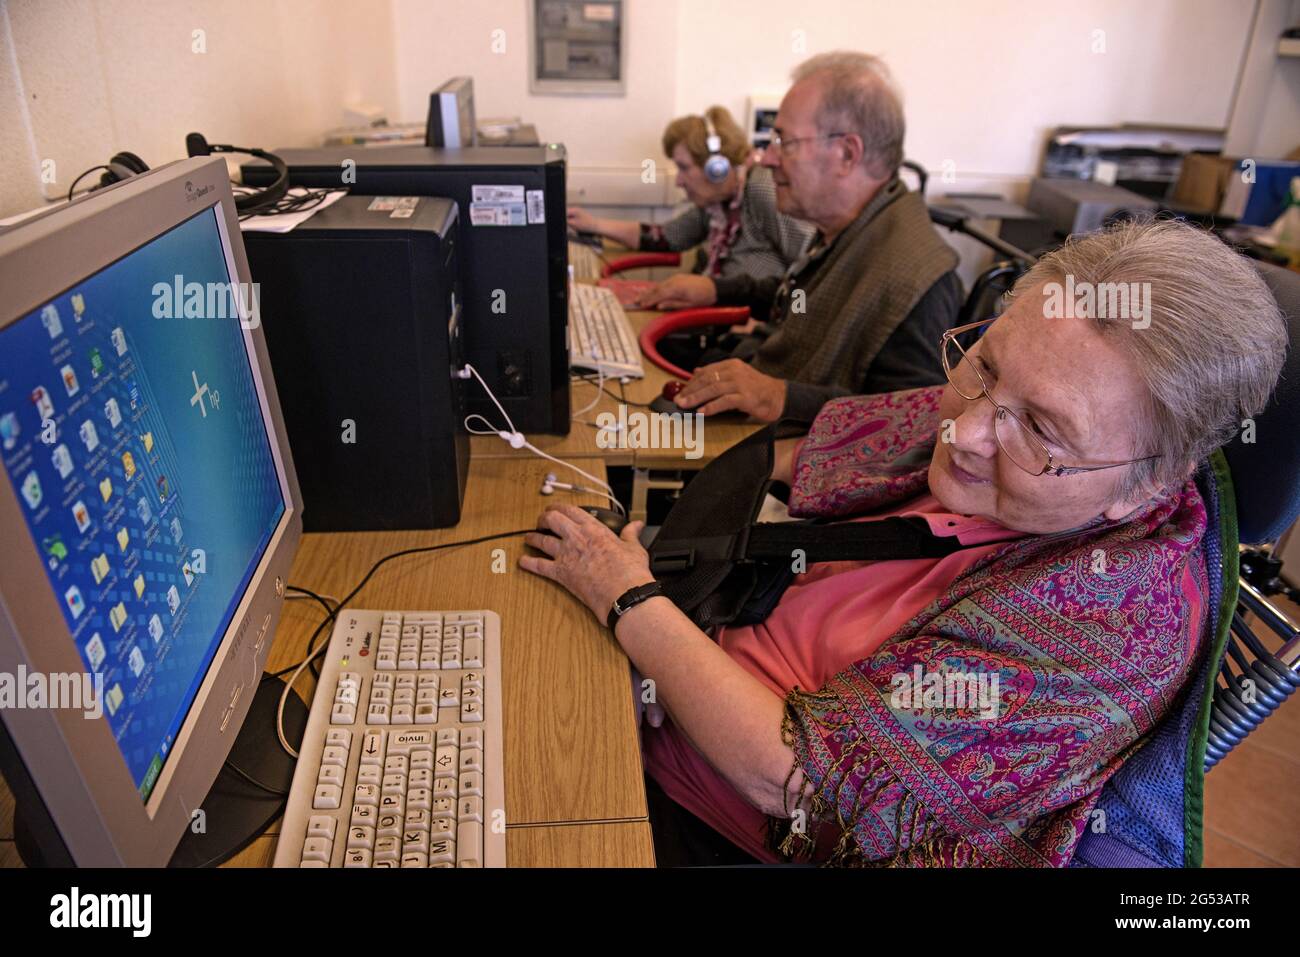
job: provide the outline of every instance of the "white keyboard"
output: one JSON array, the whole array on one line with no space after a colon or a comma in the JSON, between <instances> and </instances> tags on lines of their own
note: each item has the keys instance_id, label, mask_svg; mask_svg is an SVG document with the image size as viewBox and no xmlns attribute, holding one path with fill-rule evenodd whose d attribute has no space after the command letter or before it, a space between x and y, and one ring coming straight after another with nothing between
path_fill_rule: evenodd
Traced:
<instances>
[{"instance_id":1,"label":"white keyboard","mask_svg":"<svg viewBox=\"0 0 1300 957\"><path fill-rule=\"evenodd\" d=\"M502 752L500 622L492 611L407 612L340 610L324 660L295 772L274 861L276 867L352 867L401 868L505 866L505 814Z\"/></svg>"},{"instance_id":2,"label":"white keyboard","mask_svg":"<svg viewBox=\"0 0 1300 957\"><path fill-rule=\"evenodd\" d=\"M600 257L593 247L585 243L569 241L568 246L568 262L573 271L574 278L578 279L595 281L601 278L604 264Z\"/></svg>"},{"instance_id":3,"label":"white keyboard","mask_svg":"<svg viewBox=\"0 0 1300 957\"><path fill-rule=\"evenodd\" d=\"M614 293L608 289L594 285L571 283L570 287L569 322L570 367L603 372L607 377L643 378L644 374L639 344L622 307Z\"/></svg>"}]
</instances>

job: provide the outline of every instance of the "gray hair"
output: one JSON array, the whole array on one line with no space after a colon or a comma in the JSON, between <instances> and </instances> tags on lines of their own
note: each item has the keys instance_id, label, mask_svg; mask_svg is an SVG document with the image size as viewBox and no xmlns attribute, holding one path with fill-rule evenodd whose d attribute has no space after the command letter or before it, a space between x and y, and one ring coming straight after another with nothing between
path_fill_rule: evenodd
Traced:
<instances>
[{"instance_id":1,"label":"gray hair","mask_svg":"<svg viewBox=\"0 0 1300 957\"><path fill-rule=\"evenodd\" d=\"M1123 223L1098 232L1071 237L1064 246L1040 259L1016 284L1011 295L1022 295L1052 282L1103 289L1136 282L1149 292L1142 322L1114 321L1117 317L1092 316L1100 333L1117 341L1134 360L1146 385L1148 400L1140 415L1139 441L1146 444L1135 455L1159 455L1158 459L1139 463L1125 470L1116 490L1121 499L1132 496L1145 485L1163 489L1184 480L1188 462L1199 463L1264 409L1280 374L1288 341L1287 325L1266 283L1249 261L1204 230L1177 221L1148 219Z\"/></svg>"},{"instance_id":2,"label":"gray hair","mask_svg":"<svg viewBox=\"0 0 1300 957\"><path fill-rule=\"evenodd\" d=\"M886 65L879 57L854 51L835 51L814 56L796 67L792 73L792 80L797 83L815 77L823 79L824 83L816 118L818 129L823 133L857 133L865 145L863 164L873 177L886 178L896 173L903 159L905 124L901 96Z\"/></svg>"}]
</instances>

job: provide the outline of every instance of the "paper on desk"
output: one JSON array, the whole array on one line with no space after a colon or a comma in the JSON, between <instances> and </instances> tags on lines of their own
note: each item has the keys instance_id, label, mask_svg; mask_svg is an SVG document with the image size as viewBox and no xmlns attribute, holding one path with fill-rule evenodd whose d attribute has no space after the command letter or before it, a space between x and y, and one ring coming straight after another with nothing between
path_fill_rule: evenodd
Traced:
<instances>
[{"instance_id":1,"label":"paper on desk","mask_svg":"<svg viewBox=\"0 0 1300 957\"><path fill-rule=\"evenodd\" d=\"M343 189L331 193L320 203L308 209L295 212L263 216L253 216L241 221L241 231L263 231L279 233L289 232L317 212L333 204L347 193ZM288 196L302 196L310 190L303 187L290 188Z\"/></svg>"}]
</instances>

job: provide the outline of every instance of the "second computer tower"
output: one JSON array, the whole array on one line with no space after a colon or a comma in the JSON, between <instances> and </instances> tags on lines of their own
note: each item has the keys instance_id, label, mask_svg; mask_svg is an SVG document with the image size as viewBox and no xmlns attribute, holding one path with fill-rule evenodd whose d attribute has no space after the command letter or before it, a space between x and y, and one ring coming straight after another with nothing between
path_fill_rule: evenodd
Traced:
<instances>
[{"instance_id":1,"label":"second computer tower","mask_svg":"<svg viewBox=\"0 0 1300 957\"><path fill-rule=\"evenodd\" d=\"M442 196L454 200L460 209L461 277L465 299L465 343L468 356L518 430L527 433L567 434L570 428L565 153L561 145L539 147L442 149L408 146L373 148L278 149L294 186L349 187L353 196ZM466 397L470 408L503 430L506 426L495 403L475 384ZM259 159L241 167L245 184L266 187L275 176L270 166Z\"/></svg>"},{"instance_id":2,"label":"second computer tower","mask_svg":"<svg viewBox=\"0 0 1300 957\"><path fill-rule=\"evenodd\" d=\"M304 500L304 530L329 531L447 527L459 521L469 461L469 443L464 428L466 383L454 374L463 364L461 298L457 281L458 219L455 203L436 197L384 198L345 196L287 233L245 231L243 238L253 281L258 286L260 314Z\"/></svg>"}]
</instances>

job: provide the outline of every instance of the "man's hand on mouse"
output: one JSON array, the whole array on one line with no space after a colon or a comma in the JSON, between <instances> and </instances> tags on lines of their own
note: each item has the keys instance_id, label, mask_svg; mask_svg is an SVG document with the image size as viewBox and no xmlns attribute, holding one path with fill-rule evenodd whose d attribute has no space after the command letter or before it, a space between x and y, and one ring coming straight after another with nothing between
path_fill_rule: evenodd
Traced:
<instances>
[{"instance_id":1,"label":"man's hand on mouse","mask_svg":"<svg viewBox=\"0 0 1300 957\"><path fill-rule=\"evenodd\" d=\"M631 588L652 582L655 577L650 573L648 553L639 543L638 534L645 524L639 521L629 523L618 536L594 517L574 504L549 505L539 516L538 527L554 533L531 532L525 535L525 543L542 552L545 557L522 555L518 562L522 569L557 582L585 604L603 625L615 600Z\"/></svg>"},{"instance_id":2,"label":"man's hand on mouse","mask_svg":"<svg viewBox=\"0 0 1300 957\"><path fill-rule=\"evenodd\" d=\"M634 303L635 307L668 310L713 306L717 300L717 289L711 278L693 274L682 273L670 277L643 293Z\"/></svg>"},{"instance_id":3,"label":"man's hand on mouse","mask_svg":"<svg viewBox=\"0 0 1300 957\"><path fill-rule=\"evenodd\" d=\"M780 418L785 405L786 393L786 382L759 372L740 359L727 359L697 368L693 376L672 400L679 408L708 415L731 410L741 411L763 422L773 422Z\"/></svg>"}]
</instances>

